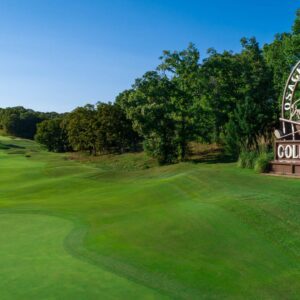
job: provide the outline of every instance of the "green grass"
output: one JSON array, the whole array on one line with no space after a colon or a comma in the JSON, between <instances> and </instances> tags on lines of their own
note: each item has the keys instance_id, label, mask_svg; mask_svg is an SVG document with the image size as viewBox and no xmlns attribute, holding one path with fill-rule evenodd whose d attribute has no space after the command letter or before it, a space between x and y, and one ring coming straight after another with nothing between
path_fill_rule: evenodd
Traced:
<instances>
[{"instance_id":1,"label":"green grass","mask_svg":"<svg viewBox=\"0 0 300 300\"><path fill-rule=\"evenodd\" d=\"M1 299L114 299L122 295L127 298L141 297L151 299L160 295L151 290L112 273L92 265L73 256L69 253L64 243L65 237L69 234L72 229L72 223L57 217L33 214L2 214L0 220L0 257L1 255L0 266L1 270L0 277L0 281Z\"/></svg>"},{"instance_id":2,"label":"green grass","mask_svg":"<svg viewBox=\"0 0 300 300\"><path fill-rule=\"evenodd\" d=\"M300 293L300 180L259 175L250 170L236 168L236 163L186 163L170 166L158 167L143 155L128 154L89 161L68 159L67 155L43 152L34 142L6 138L0 138L0 283L1 299L158 299L162 298L183 299L297 299Z\"/></svg>"}]
</instances>

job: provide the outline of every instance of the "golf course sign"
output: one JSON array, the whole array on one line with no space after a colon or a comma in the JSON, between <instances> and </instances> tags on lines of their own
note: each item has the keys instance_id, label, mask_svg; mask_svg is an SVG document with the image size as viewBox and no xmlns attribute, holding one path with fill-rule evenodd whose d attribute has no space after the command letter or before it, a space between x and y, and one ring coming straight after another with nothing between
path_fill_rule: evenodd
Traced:
<instances>
[{"instance_id":1,"label":"golf course sign","mask_svg":"<svg viewBox=\"0 0 300 300\"><path fill-rule=\"evenodd\" d=\"M276 139L275 144L275 160L271 164L271 172L283 174L287 174L300 175L300 93L298 86L300 79L300 60L292 70L287 81L283 95L280 122L280 129L275 130L275 135Z\"/></svg>"}]
</instances>

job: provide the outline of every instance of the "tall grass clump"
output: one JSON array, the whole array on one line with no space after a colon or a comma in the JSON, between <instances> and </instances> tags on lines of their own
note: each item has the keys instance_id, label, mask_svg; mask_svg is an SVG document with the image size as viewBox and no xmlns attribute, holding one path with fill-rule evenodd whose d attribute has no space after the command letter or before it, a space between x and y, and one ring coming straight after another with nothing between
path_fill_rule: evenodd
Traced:
<instances>
[{"instance_id":1,"label":"tall grass clump","mask_svg":"<svg viewBox=\"0 0 300 300\"><path fill-rule=\"evenodd\" d=\"M255 164L255 162L258 156L258 153L255 151L244 151L240 153L238 161L238 167L242 168L246 168L253 169Z\"/></svg>"},{"instance_id":2,"label":"tall grass clump","mask_svg":"<svg viewBox=\"0 0 300 300\"><path fill-rule=\"evenodd\" d=\"M273 158L274 154L269 152L261 152L257 158L255 162L254 168L255 172L259 173L263 173L268 171L269 163Z\"/></svg>"},{"instance_id":3,"label":"tall grass clump","mask_svg":"<svg viewBox=\"0 0 300 300\"><path fill-rule=\"evenodd\" d=\"M267 171L268 171L269 162L273 159L274 154L270 152L264 147L263 147L258 151L244 151L240 153L238 161L238 167L243 168L253 169L258 173L263 173Z\"/></svg>"}]
</instances>

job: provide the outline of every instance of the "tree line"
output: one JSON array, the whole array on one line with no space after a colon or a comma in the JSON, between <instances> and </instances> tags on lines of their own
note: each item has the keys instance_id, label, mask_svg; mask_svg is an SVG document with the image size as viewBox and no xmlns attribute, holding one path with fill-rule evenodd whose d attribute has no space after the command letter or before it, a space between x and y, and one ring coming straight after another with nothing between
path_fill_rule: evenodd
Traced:
<instances>
[{"instance_id":1,"label":"tree line","mask_svg":"<svg viewBox=\"0 0 300 300\"><path fill-rule=\"evenodd\" d=\"M0 127L9 134L28 138L35 137L37 141L44 145L51 151L87 151L93 155L104 153L122 153L128 151L136 151L143 147L146 152L163 164L186 160L189 154L189 142L194 141L222 144L230 155L236 156L242 151L249 149L257 149L262 141L267 144L271 144L273 128L277 126L283 87L292 67L300 58L300 10L298 10L291 32L275 35L274 41L261 47L255 38L241 38L241 52L225 51L221 53L209 48L206 58L201 61L200 53L193 43L181 51L163 51L156 69L145 73L141 78L136 79L131 88L120 93L116 98L114 103L100 103L77 108L73 111L62 115L54 113L40 113L22 108L10 108L0 110Z\"/></svg>"},{"instance_id":2,"label":"tree line","mask_svg":"<svg viewBox=\"0 0 300 300\"><path fill-rule=\"evenodd\" d=\"M21 107L0 108L0 129L6 133L10 135L29 139L33 139L36 133L37 125L45 120L54 118L60 115L55 112L46 113L40 112L35 111L31 109L26 109L20 106Z\"/></svg>"}]
</instances>

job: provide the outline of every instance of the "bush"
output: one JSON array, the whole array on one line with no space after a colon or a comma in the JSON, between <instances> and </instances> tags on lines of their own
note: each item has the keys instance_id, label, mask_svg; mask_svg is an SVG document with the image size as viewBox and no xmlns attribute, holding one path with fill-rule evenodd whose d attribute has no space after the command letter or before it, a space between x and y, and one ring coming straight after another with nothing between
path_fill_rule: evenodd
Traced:
<instances>
[{"instance_id":1,"label":"bush","mask_svg":"<svg viewBox=\"0 0 300 300\"><path fill-rule=\"evenodd\" d=\"M260 153L255 162L255 164L254 168L255 172L259 173L263 173L267 171L268 171L269 162L273 159L273 153L261 152L263 153Z\"/></svg>"},{"instance_id":2,"label":"bush","mask_svg":"<svg viewBox=\"0 0 300 300\"><path fill-rule=\"evenodd\" d=\"M241 168L245 168L246 166L246 162L245 164L246 160L246 152L241 152L238 159L238 167Z\"/></svg>"},{"instance_id":3,"label":"bush","mask_svg":"<svg viewBox=\"0 0 300 300\"><path fill-rule=\"evenodd\" d=\"M242 168L246 168L253 169L255 164L255 162L258 156L258 153L254 151L244 151L240 153L238 161L238 167Z\"/></svg>"}]
</instances>

